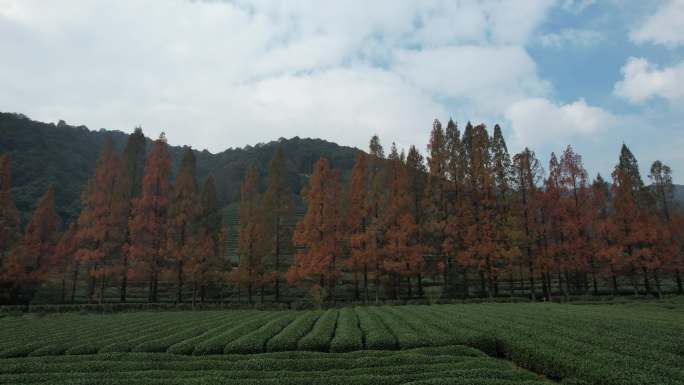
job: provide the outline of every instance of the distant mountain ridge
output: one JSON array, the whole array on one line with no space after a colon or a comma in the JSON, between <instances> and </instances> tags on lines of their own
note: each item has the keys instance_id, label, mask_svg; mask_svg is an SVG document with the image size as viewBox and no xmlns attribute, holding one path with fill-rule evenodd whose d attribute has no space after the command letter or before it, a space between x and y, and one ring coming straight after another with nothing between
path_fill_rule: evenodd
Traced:
<instances>
[{"instance_id":1,"label":"distant mountain ridge","mask_svg":"<svg viewBox=\"0 0 684 385\"><path fill-rule=\"evenodd\" d=\"M91 177L100 148L107 138L111 138L117 150L122 150L129 134L119 131L102 129L95 131L83 126L71 126L62 121L57 124L34 121L23 115L12 113L0 113L0 154L9 153L12 158L12 192L16 205L25 217L32 212L38 199L51 183L55 185L57 211L63 221L70 222L76 218L80 209L80 194L87 180ZM214 154L207 151L196 151L198 183L211 173L216 180L220 201L226 205L239 199L239 185L246 167L252 163L256 166L263 179L267 166L277 145L282 146L286 159L290 182L296 194L306 181L314 163L321 156L327 157L334 167L340 168L345 176L351 169L356 153L360 150L319 139L293 137L247 147L230 149ZM187 146L169 146L174 172ZM151 139L147 139L149 151Z\"/></svg>"}]
</instances>

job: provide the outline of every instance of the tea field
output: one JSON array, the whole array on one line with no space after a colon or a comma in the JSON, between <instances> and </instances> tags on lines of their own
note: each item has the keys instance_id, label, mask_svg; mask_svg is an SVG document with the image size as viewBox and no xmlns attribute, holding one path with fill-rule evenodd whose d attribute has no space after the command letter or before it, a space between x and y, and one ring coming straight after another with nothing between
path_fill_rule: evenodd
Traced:
<instances>
[{"instance_id":1,"label":"tea field","mask_svg":"<svg viewBox=\"0 0 684 385\"><path fill-rule=\"evenodd\" d=\"M509 304L417 305L343 308L317 311L227 311L137 312L106 314L66 314L7 316L0 318L0 384L317 384L540 384L558 382L569 384L662 385L684 384L684 306L678 301L613 305Z\"/></svg>"}]
</instances>

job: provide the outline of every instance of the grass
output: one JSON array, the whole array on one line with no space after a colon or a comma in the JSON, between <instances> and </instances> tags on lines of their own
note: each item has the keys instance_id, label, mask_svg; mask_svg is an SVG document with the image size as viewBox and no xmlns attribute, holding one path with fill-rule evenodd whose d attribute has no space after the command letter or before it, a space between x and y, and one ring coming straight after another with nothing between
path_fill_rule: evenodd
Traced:
<instances>
[{"instance_id":1,"label":"grass","mask_svg":"<svg viewBox=\"0 0 684 385\"><path fill-rule=\"evenodd\" d=\"M375 384L390 383L479 384L538 383L540 378L515 377L519 371L498 366L504 362L483 355L505 358L518 366L552 379L570 384L634 385L651 384L657 385L684 384L684 305L678 301L618 304L566 305L548 303L357 307L319 311L253 311L141 312L81 315L72 313L41 316L27 315L0 318L0 383L272 383L279 384L316 383Z\"/></svg>"}]
</instances>

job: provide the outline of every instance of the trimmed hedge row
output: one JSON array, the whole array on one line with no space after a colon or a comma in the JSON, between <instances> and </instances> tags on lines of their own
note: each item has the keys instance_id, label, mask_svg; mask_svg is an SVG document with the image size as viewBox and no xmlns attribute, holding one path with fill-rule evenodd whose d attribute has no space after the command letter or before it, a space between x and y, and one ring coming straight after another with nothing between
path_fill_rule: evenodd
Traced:
<instances>
[{"instance_id":1,"label":"trimmed hedge row","mask_svg":"<svg viewBox=\"0 0 684 385\"><path fill-rule=\"evenodd\" d=\"M371 312L365 307L357 307L355 310L359 319L359 326L363 333L364 345L365 349L378 349L382 350L389 349L396 349L398 346L396 338L388 328L376 314Z\"/></svg>"},{"instance_id":2,"label":"trimmed hedge row","mask_svg":"<svg viewBox=\"0 0 684 385\"><path fill-rule=\"evenodd\" d=\"M330 343L330 351L335 352L345 352L363 349L363 334L359 327L359 322L355 311L351 308L345 308L340 310L336 328L333 339Z\"/></svg>"},{"instance_id":3,"label":"trimmed hedge row","mask_svg":"<svg viewBox=\"0 0 684 385\"><path fill-rule=\"evenodd\" d=\"M227 345L234 340L258 328L267 323L271 315L268 313L259 313L246 319L223 332L199 343L195 346L192 352L193 355L222 354L226 346Z\"/></svg>"},{"instance_id":4,"label":"trimmed hedge row","mask_svg":"<svg viewBox=\"0 0 684 385\"><path fill-rule=\"evenodd\" d=\"M257 330L243 336L227 344L222 353L228 354L233 353L260 353L265 352L268 340L281 331L294 320L295 315L291 313L284 313L275 316L273 319Z\"/></svg>"},{"instance_id":5,"label":"trimmed hedge row","mask_svg":"<svg viewBox=\"0 0 684 385\"><path fill-rule=\"evenodd\" d=\"M267 342L266 350L270 352L292 350L296 350L298 341L308 333L310 332L316 322L323 313L320 311L309 311L302 313L291 323Z\"/></svg>"},{"instance_id":6,"label":"trimmed hedge row","mask_svg":"<svg viewBox=\"0 0 684 385\"><path fill-rule=\"evenodd\" d=\"M334 335L339 311L335 309L329 309L318 319L310 332L298 341L298 348L302 350L320 351L324 352L329 350L330 343Z\"/></svg>"},{"instance_id":7,"label":"trimmed hedge row","mask_svg":"<svg viewBox=\"0 0 684 385\"><path fill-rule=\"evenodd\" d=\"M34 357L6 360L0 368L0 383L101 384L320 384L403 384L432 379L453 379L485 384L534 385L549 384L531 373L519 370L507 362L492 359L472 349L461 347L446 347L437 349L425 348L402 351L379 351L344 353L295 352L249 355L187 356L159 353L143 353L113 354L67 357Z\"/></svg>"}]
</instances>

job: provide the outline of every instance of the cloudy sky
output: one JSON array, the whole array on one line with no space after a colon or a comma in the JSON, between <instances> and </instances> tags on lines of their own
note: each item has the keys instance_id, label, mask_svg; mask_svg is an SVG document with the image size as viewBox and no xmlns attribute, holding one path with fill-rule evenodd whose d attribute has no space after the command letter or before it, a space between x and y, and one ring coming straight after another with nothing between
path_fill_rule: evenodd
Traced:
<instances>
[{"instance_id":1,"label":"cloudy sky","mask_svg":"<svg viewBox=\"0 0 684 385\"><path fill-rule=\"evenodd\" d=\"M660 159L674 167L676 182L684 183L684 0L647 1L593 0L429 1L377 0L313 1L283 0L188 1L184 0L0 0L0 111L20 112L36 120L55 122L62 119L71 124L128 131L139 124L152 138L165 130L171 144L187 144L214 152L289 136L318 137L364 149L371 134L378 133L384 143L415 144L423 150L434 119L501 125L512 152L529 145L545 161L551 151L559 152L570 143L582 154L589 172L609 174L623 141L638 155L644 174L651 161Z\"/></svg>"}]
</instances>

